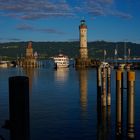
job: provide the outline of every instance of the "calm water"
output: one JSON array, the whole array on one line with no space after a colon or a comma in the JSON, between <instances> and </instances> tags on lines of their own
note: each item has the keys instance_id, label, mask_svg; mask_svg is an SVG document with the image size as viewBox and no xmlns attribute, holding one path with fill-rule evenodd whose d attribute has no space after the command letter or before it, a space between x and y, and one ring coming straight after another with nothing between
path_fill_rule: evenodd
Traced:
<instances>
[{"instance_id":1,"label":"calm water","mask_svg":"<svg viewBox=\"0 0 140 140\"><path fill-rule=\"evenodd\" d=\"M112 101L111 108L107 108L102 110L102 116L97 110L97 106L96 75L96 69L82 70L76 70L72 67L68 69L64 70L55 70L51 67L46 68L40 68L32 70L26 70L18 68L0 69L0 127L4 125L4 121L9 118L8 97L8 78L12 76L23 75L27 75L30 80L30 132L31 140L40 140L38 139L47 140L91 140L102 139L100 140L114 139L116 138L115 131L116 112L115 111L115 71L112 71L111 91ZM140 138L140 89L140 71L136 71L135 110L135 140ZM126 90L124 93L124 107L123 130L123 139L126 139L126 101ZM0 128L0 135L6 139L4 140L10 140L10 136L9 130L4 129Z\"/></svg>"}]
</instances>

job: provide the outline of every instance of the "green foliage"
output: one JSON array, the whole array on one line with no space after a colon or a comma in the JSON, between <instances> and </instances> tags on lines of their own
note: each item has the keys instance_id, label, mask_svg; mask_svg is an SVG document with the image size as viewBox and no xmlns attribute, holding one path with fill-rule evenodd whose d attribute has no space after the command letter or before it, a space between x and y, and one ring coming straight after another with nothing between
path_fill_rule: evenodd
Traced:
<instances>
[{"instance_id":1,"label":"green foliage","mask_svg":"<svg viewBox=\"0 0 140 140\"><path fill-rule=\"evenodd\" d=\"M34 51L35 53L35 51L39 54L40 58L45 59L53 56L56 55L61 52L69 56L70 57L74 58L78 56L79 56L79 42L77 41L73 42L32 42L33 47ZM105 49L107 53L106 57L109 58L113 58L114 56L114 52L117 45L118 51L118 57L123 57L124 55L124 42L116 42L118 43L101 41L97 41L95 42L88 42L88 47L89 57L94 58L103 58L103 50ZM14 59L18 57L26 55L25 54L25 50L28 44L28 42L11 42L7 43L0 43L0 56L6 56L11 59ZM133 43L129 42L127 42L126 45L126 53L129 47L131 50L131 56L134 57L139 57L140 55L140 44Z\"/></svg>"}]
</instances>

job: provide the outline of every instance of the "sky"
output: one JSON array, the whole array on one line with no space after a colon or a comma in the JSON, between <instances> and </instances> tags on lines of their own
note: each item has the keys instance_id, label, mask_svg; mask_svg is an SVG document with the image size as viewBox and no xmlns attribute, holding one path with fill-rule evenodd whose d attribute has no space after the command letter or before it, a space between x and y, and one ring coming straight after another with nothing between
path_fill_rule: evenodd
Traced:
<instances>
[{"instance_id":1,"label":"sky","mask_svg":"<svg viewBox=\"0 0 140 140\"><path fill-rule=\"evenodd\" d=\"M100 40L116 42L121 41L140 43L140 0L0 0L0 42L25 41L79 41L79 28L80 22L83 18L85 20L88 28L88 41L102 41Z\"/></svg>"}]
</instances>

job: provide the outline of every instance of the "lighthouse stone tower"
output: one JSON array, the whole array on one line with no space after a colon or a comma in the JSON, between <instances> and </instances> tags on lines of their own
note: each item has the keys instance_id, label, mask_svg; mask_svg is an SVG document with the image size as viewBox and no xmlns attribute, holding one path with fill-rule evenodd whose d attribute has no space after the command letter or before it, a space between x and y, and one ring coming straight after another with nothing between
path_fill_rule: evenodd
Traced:
<instances>
[{"instance_id":1,"label":"lighthouse stone tower","mask_svg":"<svg viewBox=\"0 0 140 140\"><path fill-rule=\"evenodd\" d=\"M87 59L88 57L87 41L87 27L85 21L86 20L81 20L81 23L79 27L79 31L80 45L80 51L79 49L80 53L80 58L83 59Z\"/></svg>"},{"instance_id":2,"label":"lighthouse stone tower","mask_svg":"<svg viewBox=\"0 0 140 140\"><path fill-rule=\"evenodd\" d=\"M85 20L81 20L81 22L79 26L79 39L80 43L79 52L79 57L75 59L75 66L78 68L83 68L90 67L91 65L91 59L89 58L88 57L87 41L87 26Z\"/></svg>"}]
</instances>

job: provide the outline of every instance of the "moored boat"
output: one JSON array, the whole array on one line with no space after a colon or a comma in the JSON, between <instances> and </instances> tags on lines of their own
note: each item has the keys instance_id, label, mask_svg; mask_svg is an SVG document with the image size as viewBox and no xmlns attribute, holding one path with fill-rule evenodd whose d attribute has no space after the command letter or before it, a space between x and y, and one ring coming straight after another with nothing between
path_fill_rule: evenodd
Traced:
<instances>
[{"instance_id":1,"label":"moored boat","mask_svg":"<svg viewBox=\"0 0 140 140\"><path fill-rule=\"evenodd\" d=\"M7 68L8 67L8 63L5 61L0 61L0 68Z\"/></svg>"},{"instance_id":2,"label":"moored boat","mask_svg":"<svg viewBox=\"0 0 140 140\"><path fill-rule=\"evenodd\" d=\"M16 62L12 61L0 61L0 68L4 68L15 67L16 66Z\"/></svg>"},{"instance_id":3,"label":"moored boat","mask_svg":"<svg viewBox=\"0 0 140 140\"><path fill-rule=\"evenodd\" d=\"M61 53L60 54L54 57L53 57L55 68L65 68L69 67L69 60L68 56L65 55Z\"/></svg>"}]
</instances>

